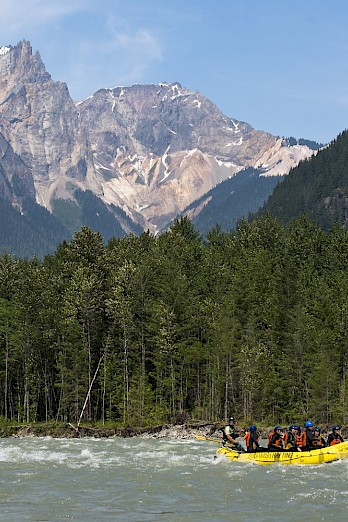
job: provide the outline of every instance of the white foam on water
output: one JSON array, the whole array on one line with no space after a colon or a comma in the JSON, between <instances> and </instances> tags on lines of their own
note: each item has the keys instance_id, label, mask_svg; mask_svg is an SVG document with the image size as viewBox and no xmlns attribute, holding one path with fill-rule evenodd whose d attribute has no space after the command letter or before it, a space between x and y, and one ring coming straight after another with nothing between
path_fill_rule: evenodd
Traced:
<instances>
[{"instance_id":1,"label":"white foam on water","mask_svg":"<svg viewBox=\"0 0 348 522\"><path fill-rule=\"evenodd\" d=\"M23 520L23 513L31 520L72 519L103 522L114 520L134 522L161 522L165 520L199 522L227 520L255 522L293 522L305 518L306 522L315 522L321 519L346 520L348 461L316 466L261 466L251 463L232 462L223 455L214 457L216 447L212 444L201 444L187 440L95 439L32 439L0 440L1 484L2 510L0 520Z\"/></svg>"},{"instance_id":2,"label":"white foam on water","mask_svg":"<svg viewBox=\"0 0 348 522\"><path fill-rule=\"evenodd\" d=\"M216 455L214 458L214 462L213 460L214 465L220 464L222 462L227 461L227 460L224 455Z\"/></svg>"}]
</instances>

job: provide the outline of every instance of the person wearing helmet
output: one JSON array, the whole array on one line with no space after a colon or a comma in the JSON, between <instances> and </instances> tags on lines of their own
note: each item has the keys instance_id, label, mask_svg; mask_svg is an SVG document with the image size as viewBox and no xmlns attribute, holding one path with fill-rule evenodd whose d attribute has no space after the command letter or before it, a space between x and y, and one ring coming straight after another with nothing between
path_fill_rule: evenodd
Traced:
<instances>
[{"instance_id":1,"label":"person wearing helmet","mask_svg":"<svg viewBox=\"0 0 348 522\"><path fill-rule=\"evenodd\" d=\"M316 427L314 429L314 437L312 441L313 450L314 449L320 449L324 447L325 447L326 444L324 439L321 435L321 433L320 428Z\"/></svg>"},{"instance_id":2,"label":"person wearing helmet","mask_svg":"<svg viewBox=\"0 0 348 522\"><path fill-rule=\"evenodd\" d=\"M255 425L251 425L248 430L244 437L247 452L254 452L258 450L260 446L259 445L258 437L257 428Z\"/></svg>"},{"instance_id":3,"label":"person wearing helmet","mask_svg":"<svg viewBox=\"0 0 348 522\"><path fill-rule=\"evenodd\" d=\"M268 449L271 451L282 451L283 449L283 432L282 428L278 425L270 432L268 439Z\"/></svg>"},{"instance_id":4,"label":"person wearing helmet","mask_svg":"<svg viewBox=\"0 0 348 522\"><path fill-rule=\"evenodd\" d=\"M302 451L305 449L306 441L305 432L300 429L302 428L298 425L295 425L295 433L296 431L295 438L296 450L298 451Z\"/></svg>"},{"instance_id":5,"label":"person wearing helmet","mask_svg":"<svg viewBox=\"0 0 348 522\"><path fill-rule=\"evenodd\" d=\"M335 425L335 426L332 427L332 431L329 433L327 441L327 446L331 446L345 441L344 440L340 433L340 426Z\"/></svg>"},{"instance_id":6,"label":"person wearing helmet","mask_svg":"<svg viewBox=\"0 0 348 522\"><path fill-rule=\"evenodd\" d=\"M314 438L314 426L312 421L306 421L305 424L305 450L309 451L313 449L315 449L312 443Z\"/></svg>"},{"instance_id":7,"label":"person wearing helmet","mask_svg":"<svg viewBox=\"0 0 348 522\"><path fill-rule=\"evenodd\" d=\"M233 448L231 449L235 449L239 451L244 451L243 447L241 445L238 440L239 433L237 431L235 427L235 422L234 417L230 417L227 424L222 431L223 431L223 444L229 444L227 445Z\"/></svg>"},{"instance_id":8,"label":"person wearing helmet","mask_svg":"<svg viewBox=\"0 0 348 522\"><path fill-rule=\"evenodd\" d=\"M289 430L284 435L283 440L283 444L284 448L288 451L297 451L296 438L298 434L297 426L293 424L289 426Z\"/></svg>"}]
</instances>

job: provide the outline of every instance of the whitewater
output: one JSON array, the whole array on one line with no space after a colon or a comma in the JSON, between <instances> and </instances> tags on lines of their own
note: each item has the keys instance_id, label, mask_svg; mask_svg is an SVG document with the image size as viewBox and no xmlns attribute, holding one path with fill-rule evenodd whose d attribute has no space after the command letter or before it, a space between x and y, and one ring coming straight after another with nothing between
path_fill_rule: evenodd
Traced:
<instances>
[{"instance_id":1,"label":"whitewater","mask_svg":"<svg viewBox=\"0 0 348 522\"><path fill-rule=\"evenodd\" d=\"M188 439L163 439L121 438L95 439L91 438L65 439L27 437L0 439L0 520L8 522L16 521L134 521L138 522L153 521L169 522L194 521L200 522L223 521L245 522L296 521L316 522L322 520L346 521L348 494L348 460L315 466L282 466L278 464L267 467L230 461L223 456L215 458L216 444Z\"/></svg>"}]
</instances>

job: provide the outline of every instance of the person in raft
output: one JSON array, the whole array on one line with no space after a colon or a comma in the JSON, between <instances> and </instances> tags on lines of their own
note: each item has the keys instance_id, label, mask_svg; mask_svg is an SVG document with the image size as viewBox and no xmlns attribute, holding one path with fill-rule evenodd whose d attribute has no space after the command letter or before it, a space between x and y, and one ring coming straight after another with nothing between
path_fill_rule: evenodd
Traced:
<instances>
[{"instance_id":1,"label":"person in raft","mask_svg":"<svg viewBox=\"0 0 348 522\"><path fill-rule=\"evenodd\" d=\"M283 444L284 448L288 451L299 451L298 443L299 427L299 426L291 424L289 428L288 432L284 434L283 439Z\"/></svg>"},{"instance_id":2,"label":"person in raft","mask_svg":"<svg viewBox=\"0 0 348 522\"><path fill-rule=\"evenodd\" d=\"M320 428L316 427L314 429L314 437L312 441L312 449L320 449L326 446L326 443L324 439L321 435L321 431Z\"/></svg>"},{"instance_id":3,"label":"person in raft","mask_svg":"<svg viewBox=\"0 0 348 522\"><path fill-rule=\"evenodd\" d=\"M331 433L329 433L327 441L327 446L331 446L345 441L344 440L340 433L340 426L333 426L332 429Z\"/></svg>"},{"instance_id":4,"label":"person in raft","mask_svg":"<svg viewBox=\"0 0 348 522\"><path fill-rule=\"evenodd\" d=\"M257 428L255 425L251 425L248 430L244 437L247 452L254 452L259 450L260 448L259 441L259 437L257 432Z\"/></svg>"},{"instance_id":5,"label":"person in raft","mask_svg":"<svg viewBox=\"0 0 348 522\"><path fill-rule=\"evenodd\" d=\"M313 445L313 441L315 437L314 432L314 426L312 421L306 421L305 424L305 450L309 451L316 448Z\"/></svg>"},{"instance_id":6,"label":"person in raft","mask_svg":"<svg viewBox=\"0 0 348 522\"><path fill-rule=\"evenodd\" d=\"M300 451L304 450L306 443L305 433L301 431L301 427L298 425L290 425L288 433L284 435L283 442L284 448L288 451Z\"/></svg>"},{"instance_id":7,"label":"person in raft","mask_svg":"<svg viewBox=\"0 0 348 522\"><path fill-rule=\"evenodd\" d=\"M282 428L278 425L270 432L268 439L268 450L271 451L283 451L283 432Z\"/></svg>"},{"instance_id":8,"label":"person in raft","mask_svg":"<svg viewBox=\"0 0 348 522\"><path fill-rule=\"evenodd\" d=\"M222 431L223 431L223 444L229 444L227 445L233 448L231 449L235 449L239 451L245 451L241 444L239 443L238 438L239 434L235 428L235 424L234 417L230 417L228 423L224 428Z\"/></svg>"}]
</instances>

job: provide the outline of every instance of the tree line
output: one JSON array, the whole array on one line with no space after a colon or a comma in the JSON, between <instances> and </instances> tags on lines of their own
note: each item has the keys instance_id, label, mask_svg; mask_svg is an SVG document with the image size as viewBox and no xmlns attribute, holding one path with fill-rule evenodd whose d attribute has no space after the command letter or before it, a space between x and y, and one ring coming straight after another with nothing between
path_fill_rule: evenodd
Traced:
<instances>
[{"instance_id":1,"label":"tree line","mask_svg":"<svg viewBox=\"0 0 348 522\"><path fill-rule=\"evenodd\" d=\"M0 257L0 416L9 420L28 423L53 420L65 422L98 421L140 426L194 419L218 421L232 414L248 423L301 422L309 417L319 423L347 422L348 304L348 231L338 226L326 233L304 216L285 226L268 214L251 222L241 221L234 232L224 233L217 226L203 239L187 218L178 219L169 230L156 237L149 233L111 239L106 245L98 232L83 227L71 241L61 243L55 253L42 259L20 259L4 254Z\"/></svg>"},{"instance_id":2,"label":"tree line","mask_svg":"<svg viewBox=\"0 0 348 522\"><path fill-rule=\"evenodd\" d=\"M258 216L265 212L269 212L283 223L287 224L304 212L325 231L329 232L337 222L348 228L348 187L346 174L348 167L348 131L344 131L326 147L321 150L316 154L301 162L289 172L282 182L276 185L268 200L256 214Z\"/></svg>"}]
</instances>

